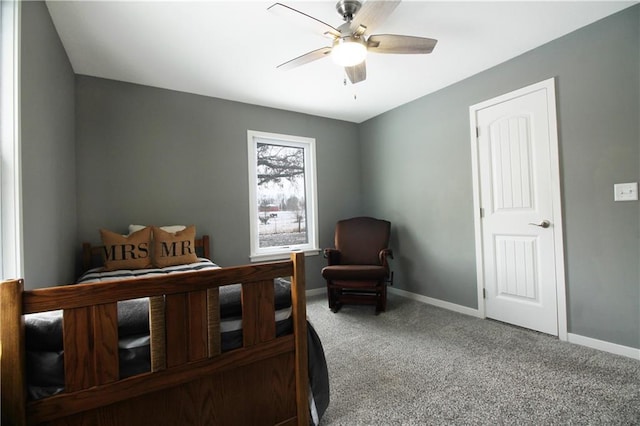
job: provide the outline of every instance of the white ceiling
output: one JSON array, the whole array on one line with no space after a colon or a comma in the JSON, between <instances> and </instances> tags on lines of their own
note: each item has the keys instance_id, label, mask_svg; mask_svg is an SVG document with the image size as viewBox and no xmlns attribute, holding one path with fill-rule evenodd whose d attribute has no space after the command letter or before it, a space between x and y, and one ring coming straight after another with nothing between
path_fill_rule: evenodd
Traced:
<instances>
[{"instance_id":1,"label":"white ceiling","mask_svg":"<svg viewBox=\"0 0 640 426\"><path fill-rule=\"evenodd\" d=\"M344 84L344 71L327 58L287 71L276 70L277 65L316 48L331 45L325 37L305 30L266 10L274 1L105 1L48 1L47 5L75 73L112 79L339 119L358 123L480 72L638 2L599 1L457 2L405 1L373 32L420 36L438 39L438 43L431 55L392 55L370 54L367 59L367 80L356 85ZM335 1L282 1L286 4L336 27L343 22L335 10Z\"/></svg>"}]
</instances>

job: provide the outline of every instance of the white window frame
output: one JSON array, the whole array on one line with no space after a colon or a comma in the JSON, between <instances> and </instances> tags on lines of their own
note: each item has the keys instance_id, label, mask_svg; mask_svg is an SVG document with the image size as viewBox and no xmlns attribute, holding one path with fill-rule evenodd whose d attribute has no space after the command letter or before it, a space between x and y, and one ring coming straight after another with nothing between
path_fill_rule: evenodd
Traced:
<instances>
[{"instance_id":1,"label":"white window frame","mask_svg":"<svg viewBox=\"0 0 640 426\"><path fill-rule=\"evenodd\" d=\"M24 277L23 252L21 181L20 116L19 76L20 62L20 39L19 35L20 11L21 2L9 0L0 0L0 29L1 33L0 56L0 155L2 167L0 169L0 278L5 279Z\"/></svg>"},{"instance_id":2,"label":"white window frame","mask_svg":"<svg viewBox=\"0 0 640 426\"><path fill-rule=\"evenodd\" d=\"M302 251L307 255L316 255L320 253L318 246L317 184L316 169L316 142L314 138L271 133L247 130L248 148L250 231L250 258L251 262L274 260L289 258L291 251ZM306 223L308 239L307 244L264 248L259 248L259 209L257 197L257 145L259 143L270 143L304 149L305 180Z\"/></svg>"}]
</instances>

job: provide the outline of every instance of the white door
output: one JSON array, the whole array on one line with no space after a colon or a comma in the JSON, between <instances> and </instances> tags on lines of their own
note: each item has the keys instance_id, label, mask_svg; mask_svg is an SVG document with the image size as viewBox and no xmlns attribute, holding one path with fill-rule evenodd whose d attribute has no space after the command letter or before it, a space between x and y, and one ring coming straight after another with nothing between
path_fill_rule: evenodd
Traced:
<instances>
[{"instance_id":1,"label":"white door","mask_svg":"<svg viewBox=\"0 0 640 426\"><path fill-rule=\"evenodd\" d=\"M476 128L474 134L476 201L479 205L476 235L478 254L479 281L483 287L482 291L485 313L487 317L554 335L566 334L562 238L554 84L552 79L471 107L472 121Z\"/></svg>"}]
</instances>

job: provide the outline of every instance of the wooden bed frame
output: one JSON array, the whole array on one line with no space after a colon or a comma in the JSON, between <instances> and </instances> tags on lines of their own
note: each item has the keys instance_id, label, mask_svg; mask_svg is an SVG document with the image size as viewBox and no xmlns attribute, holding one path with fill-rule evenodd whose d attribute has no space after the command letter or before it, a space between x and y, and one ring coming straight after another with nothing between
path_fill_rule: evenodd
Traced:
<instances>
[{"instance_id":1,"label":"wooden bed frame","mask_svg":"<svg viewBox=\"0 0 640 426\"><path fill-rule=\"evenodd\" d=\"M304 253L293 253L290 260L121 281L61 286L25 291L22 279L0 282L0 319L1 419L3 424L100 425L136 424L243 425L309 425L307 334L304 270ZM65 392L35 401L27 401L25 363L24 314L63 309L63 331ZM150 314L152 371L119 380L117 301L141 297L163 300L163 315L157 315L151 303ZM243 331L243 347L231 351L220 353L219 286L242 283ZM275 337L275 318L273 279L277 277L291 277L293 334Z\"/></svg>"}]
</instances>

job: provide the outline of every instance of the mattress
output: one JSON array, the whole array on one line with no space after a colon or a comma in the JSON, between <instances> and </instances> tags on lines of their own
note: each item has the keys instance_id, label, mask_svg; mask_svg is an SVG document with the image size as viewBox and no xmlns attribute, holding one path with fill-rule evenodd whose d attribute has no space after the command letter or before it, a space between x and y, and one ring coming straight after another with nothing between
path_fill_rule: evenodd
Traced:
<instances>
[{"instance_id":1,"label":"mattress","mask_svg":"<svg viewBox=\"0 0 640 426\"><path fill-rule=\"evenodd\" d=\"M62 310L25 315L25 328L28 399L34 400L53 395L64 390L64 358L62 338ZM120 375L120 379L150 371L149 305L147 297L118 302L118 322ZM221 343L223 352L241 347L243 342L242 325L241 284L220 287ZM206 259L200 259L196 263L156 269L124 270L104 272L97 268L90 270L78 279L78 283L92 283L152 276L177 274L220 267ZM274 279L274 286L276 317L276 336L284 335L292 332L290 283L283 278Z\"/></svg>"}]
</instances>

